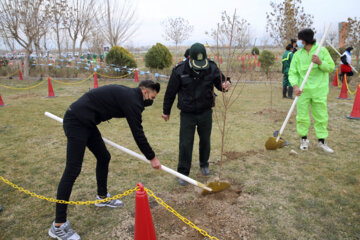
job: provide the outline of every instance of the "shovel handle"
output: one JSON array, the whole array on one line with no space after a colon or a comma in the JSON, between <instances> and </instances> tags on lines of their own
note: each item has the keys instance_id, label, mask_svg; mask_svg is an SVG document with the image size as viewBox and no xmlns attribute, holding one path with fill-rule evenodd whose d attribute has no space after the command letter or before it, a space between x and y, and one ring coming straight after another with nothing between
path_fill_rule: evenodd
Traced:
<instances>
[{"instance_id":1,"label":"shovel handle","mask_svg":"<svg viewBox=\"0 0 360 240\"><path fill-rule=\"evenodd\" d=\"M298 96L296 96L292 104L284 122L283 123L278 135L276 139L276 142L278 142L285 128L292 113L298 100ZM314 55L318 55L325 40L331 25L331 23L329 23L327 28L316 51ZM303 81L300 87L300 90L303 90L303 88L309 76L314 64L315 63L311 62Z\"/></svg>"},{"instance_id":2,"label":"shovel handle","mask_svg":"<svg viewBox=\"0 0 360 240\"><path fill-rule=\"evenodd\" d=\"M341 57L343 55L341 55L339 51L338 53L338 51L327 39L326 42L327 42L329 46L331 46L336 53ZM354 71L358 74L360 73L350 64L349 64Z\"/></svg>"},{"instance_id":3,"label":"shovel handle","mask_svg":"<svg viewBox=\"0 0 360 240\"><path fill-rule=\"evenodd\" d=\"M163 165L161 165L161 170L162 170L170 174L182 179L187 182L211 192L213 190L212 189L201 183L191 178L179 173L176 171ZM150 164L150 161L145 158L144 156L137 153L124 147L117 144L105 138L101 138L105 141L104 142L128 154L141 160L146 163ZM63 122L63 119L51 113L47 112L45 112L45 116L46 116L55 120L61 123Z\"/></svg>"}]
</instances>

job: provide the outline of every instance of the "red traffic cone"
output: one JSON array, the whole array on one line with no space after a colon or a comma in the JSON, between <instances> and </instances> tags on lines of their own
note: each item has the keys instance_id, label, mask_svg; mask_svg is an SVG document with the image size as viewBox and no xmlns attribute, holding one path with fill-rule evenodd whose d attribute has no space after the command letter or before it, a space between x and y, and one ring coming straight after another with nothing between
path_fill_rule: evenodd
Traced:
<instances>
[{"instance_id":1,"label":"red traffic cone","mask_svg":"<svg viewBox=\"0 0 360 240\"><path fill-rule=\"evenodd\" d=\"M49 76L48 79L48 96L46 97L51 98L55 97L55 96L52 85L50 78Z\"/></svg>"},{"instance_id":2,"label":"red traffic cone","mask_svg":"<svg viewBox=\"0 0 360 240\"><path fill-rule=\"evenodd\" d=\"M350 100L350 98L348 98L347 91L347 76L345 73L343 80L343 82L341 90L339 97L337 97L337 99Z\"/></svg>"},{"instance_id":3,"label":"red traffic cone","mask_svg":"<svg viewBox=\"0 0 360 240\"><path fill-rule=\"evenodd\" d=\"M337 69L333 80L332 85L333 86L337 87L338 85L338 77L339 69Z\"/></svg>"},{"instance_id":4,"label":"red traffic cone","mask_svg":"<svg viewBox=\"0 0 360 240\"><path fill-rule=\"evenodd\" d=\"M96 71L94 74L94 87L92 88L98 88L98 79Z\"/></svg>"},{"instance_id":5,"label":"red traffic cone","mask_svg":"<svg viewBox=\"0 0 360 240\"><path fill-rule=\"evenodd\" d=\"M138 82L139 82L138 73L136 68L135 71L135 80L133 81Z\"/></svg>"},{"instance_id":6,"label":"red traffic cone","mask_svg":"<svg viewBox=\"0 0 360 240\"><path fill-rule=\"evenodd\" d=\"M137 184L140 189L136 191L136 195L135 218L135 235L134 240L157 240L156 236L153 222L149 204L146 191L144 190L144 186L140 183Z\"/></svg>"},{"instance_id":7,"label":"red traffic cone","mask_svg":"<svg viewBox=\"0 0 360 240\"><path fill-rule=\"evenodd\" d=\"M22 80L23 80L23 76L20 69L19 70L19 79Z\"/></svg>"},{"instance_id":8,"label":"red traffic cone","mask_svg":"<svg viewBox=\"0 0 360 240\"><path fill-rule=\"evenodd\" d=\"M347 118L351 119L355 119L360 120L360 85L359 83L357 90L354 102L353 107L351 114L346 116Z\"/></svg>"},{"instance_id":9,"label":"red traffic cone","mask_svg":"<svg viewBox=\"0 0 360 240\"><path fill-rule=\"evenodd\" d=\"M2 99L1 94L0 96L0 107L6 106L8 104L4 104L3 100Z\"/></svg>"}]
</instances>

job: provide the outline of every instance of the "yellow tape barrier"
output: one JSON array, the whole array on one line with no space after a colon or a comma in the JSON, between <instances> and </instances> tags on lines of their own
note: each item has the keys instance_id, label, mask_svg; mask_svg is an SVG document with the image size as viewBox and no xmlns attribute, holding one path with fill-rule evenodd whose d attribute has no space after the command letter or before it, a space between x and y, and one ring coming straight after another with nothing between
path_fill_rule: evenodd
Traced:
<instances>
[{"instance_id":1,"label":"yellow tape barrier","mask_svg":"<svg viewBox=\"0 0 360 240\"><path fill-rule=\"evenodd\" d=\"M346 86L347 90L350 94L351 95L352 95L356 94L357 90L357 86L356 89L354 92L350 92L352 91L350 90L347 82L346 80ZM339 80L339 76L337 79L338 87L341 88L342 86L342 84Z\"/></svg>"},{"instance_id":2,"label":"yellow tape barrier","mask_svg":"<svg viewBox=\"0 0 360 240\"><path fill-rule=\"evenodd\" d=\"M118 79L123 78L127 76L128 76L135 71L135 70L127 74L121 76L115 77L105 75L98 73L96 74L102 77L107 78Z\"/></svg>"},{"instance_id":3,"label":"yellow tape barrier","mask_svg":"<svg viewBox=\"0 0 360 240\"><path fill-rule=\"evenodd\" d=\"M13 188L18 190L28 195L35 197L39 199L44 200L55 203L65 204L72 205L88 205L98 203L106 202L112 200L121 198L129 195L138 190L140 190L138 186L132 189L130 189L121 194L118 194L110 198L106 198L102 200L88 201L70 201L60 200L39 195L23 188L13 183L1 176L0 175L0 180L7 184ZM155 195L150 189L145 188L145 189L149 196L154 198L158 203L181 220L186 224L192 228L196 230L205 237L207 237L211 240L219 240L217 237L211 236L204 230L198 227L188 219L184 217L167 204L160 198Z\"/></svg>"},{"instance_id":4,"label":"yellow tape barrier","mask_svg":"<svg viewBox=\"0 0 360 240\"><path fill-rule=\"evenodd\" d=\"M2 79L10 78L11 77L19 73L17 72L19 71L15 71L15 72L6 76L1 76Z\"/></svg>"},{"instance_id":5,"label":"yellow tape barrier","mask_svg":"<svg viewBox=\"0 0 360 240\"><path fill-rule=\"evenodd\" d=\"M152 197L161 205L167 209L165 210L167 210L183 221L183 222L199 232L205 237L207 237L212 240L219 240L218 238L211 236L204 230L196 226L196 225L186 218L182 216L176 211L162 200L162 199L158 197L149 189L145 188L146 192Z\"/></svg>"},{"instance_id":6,"label":"yellow tape barrier","mask_svg":"<svg viewBox=\"0 0 360 240\"><path fill-rule=\"evenodd\" d=\"M52 198L50 198L40 195L37 194L24 189L25 188L19 187L19 186L0 176L0 180L14 188L28 195L35 197L39 199L44 200L55 203L65 204L72 205L88 205L92 204L105 202L116 199L120 199L121 198L129 195L134 192L138 189L138 187L128 190L121 194L118 194L110 198L106 198L102 200L88 201L70 201L60 200Z\"/></svg>"},{"instance_id":7,"label":"yellow tape barrier","mask_svg":"<svg viewBox=\"0 0 360 240\"><path fill-rule=\"evenodd\" d=\"M62 84L69 85L73 85L80 84L88 80L92 77L93 77L94 74L91 74L90 76L83 80L81 80L78 82L71 83L69 82L64 82L54 79L50 77L51 80L57 83Z\"/></svg>"},{"instance_id":8,"label":"yellow tape barrier","mask_svg":"<svg viewBox=\"0 0 360 240\"><path fill-rule=\"evenodd\" d=\"M1 84L0 83L0 87L2 87L15 90L25 90L35 88L43 84L47 79L44 79L39 83L35 85L28 87L24 88L18 87L12 87ZM80 84L90 79L93 75L93 74L91 75L85 79L78 82L72 83L63 82L52 78L50 78L51 80L57 83L71 85Z\"/></svg>"},{"instance_id":9,"label":"yellow tape barrier","mask_svg":"<svg viewBox=\"0 0 360 240\"><path fill-rule=\"evenodd\" d=\"M356 94L357 88L356 89L354 92L351 92L347 83L346 81L346 85L348 92L352 95ZM359 85L360 85L360 84L359 83Z\"/></svg>"},{"instance_id":10,"label":"yellow tape barrier","mask_svg":"<svg viewBox=\"0 0 360 240\"><path fill-rule=\"evenodd\" d=\"M40 83L39 83L35 85L28 87L24 88L18 87L12 87L0 84L0 86L6 88L16 90L26 90L30 89L35 88L43 84L47 79L42 80Z\"/></svg>"}]
</instances>

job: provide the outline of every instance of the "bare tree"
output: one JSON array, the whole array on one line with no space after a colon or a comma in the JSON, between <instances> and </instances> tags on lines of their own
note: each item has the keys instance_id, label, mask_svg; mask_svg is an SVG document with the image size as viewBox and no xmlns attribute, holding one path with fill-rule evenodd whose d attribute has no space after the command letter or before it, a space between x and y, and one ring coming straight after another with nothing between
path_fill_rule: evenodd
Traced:
<instances>
[{"instance_id":1,"label":"bare tree","mask_svg":"<svg viewBox=\"0 0 360 240\"><path fill-rule=\"evenodd\" d=\"M313 16L310 14L306 14L302 5L302 0L283 0L279 3L274 2L270 2L270 4L272 11L266 13L267 23L266 30L274 40L276 44L280 46L284 46L289 43L290 39L297 37L297 33L302 29L307 28L311 28L313 24Z\"/></svg>"},{"instance_id":2,"label":"bare tree","mask_svg":"<svg viewBox=\"0 0 360 240\"><path fill-rule=\"evenodd\" d=\"M209 32L205 32L205 34L210 35L216 43L216 46L221 46L223 51L222 54L224 55L225 49L229 50L228 51L227 57L230 58L230 62L233 58L236 50L242 52L246 50L247 46L250 41L249 27L250 25L247 20L241 18L236 14L236 10L235 8L233 16L230 16L224 11L221 16L222 22L217 24L217 28L213 29ZM230 67L231 66L227 65L226 74L229 74ZM230 45L231 43L232 49L228 48L229 43ZM219 55L219 51L215 54ZM224 49L223 46L227 46Z\"/></svg>"},{"instance_id":3,"label":"bare tree","mask_svg":"<svg viewBox=\"0 0 360 240\"><path fill-rule=\"evenodd\" d=\"M347 34L348 39L347 40L348 44L353 46L355 55L357 56L357 59L356 68L359 69L359 62L360 44L360 19L357 19L356 17L354 18L348 18L349 25L348 26L348 36Z\"/></svg>"},{"instance_id":4,"label":"bare tree","mask_svg":"<svg viewBox=\"0 0 360 240\"><path fill-rule=\"evenodd\" d=\"M80 39L79 50L80 54L82 51L82 47L85 41L91 36L91 32L96 31L96 28L97 20L96 20L99 8L98 9L97 2L99 1L92 0L88 0L88 4L82 11L81 23L80 28Z\"/></svg>"},{"instance_id":5,"label":"bare tree","mask_svg":"<svg viewBox=\"0 0 360 240\"><path fill-rule=\"evenodd\" d=\"M82 12L84 8L86 8L87 4L86 0L72 0L67 11L68 15L67 14L67 19L64 23L66 29L68 33L68 35L72 41L72 50L73 54L75 53L76 43L80 35L81 26L82 22Z\"/></svg>"},{"instance_id":6,"label":"bare tree","mask_svg":"<svg viewBox=\"0 0 360 240\"><path fill-rule=\"evenodd\" d=\"M25 49L24 76L26 79L29 75L29 57L33 50L33 45L36 37L40 35L39 30L42 31L44 26L47 22L49 17L49 5L47 1L41 0L0 0L0 22L1 28L5 37L9 39L14 39L19 45Z\"/></svg>"},{"instance_id":7,"label":"bare tree","mask_svg":"<svg viewBox=\"0 0 360 240\"><path fill-rule=\"evenodd\" d=\"M162 22L161 24L163 25L165 34L164 37L167 41L173 41L175 44L176 50L175 50L177 55L177 46L189 38L193 30L193 27L186 19L179 17L175 18L169 18Z\"/></svg>"},{"instance_id":8,"label":"bare tree","mask_svg":"<svg viewBox=\"0 0 360 240\"><path fill-rule=\"evenodd\" d=\"M51 27L54 32L56 36L56 40L58 52L58 55L61 56L61 28L63 28L66 22L66 19L68 7L68 0L50 0L51 12L51 18L52 23Z\"/></svg>"},{"instance_id":9,"label":"bare tree","mask_svg":"<svg viewBox=\"0 0 360 240\"><path fill-rule=\"evenodd\" d=\"M34 41L33 42L37 58L36 57L36 62L39 66L40 62L41 48L41 40L46 34L49 30L50 26L50 22L51 21L47 20L42 23L44 24L37 24L35 25L37 29L37 33L34 37ZM44 42L42 43L46 44L46 42ZM49 6L48 7L49 9Z\"/></svg>"},{"instance_id":10,"label":"bare tree","mask_svg":"<svg viewBox=\"0 0 360 240\"><path fill-rule=\"evenodd\" d=\"M15 40L13 38L9 38L6 34L5 29L4 31L3 26L4 25L0 24L0 37L6 48L8 48L11 52L15 51Z\"/></svg>"},{"instance_id":11,"label":"bare tree","mask_svg":"<svg viewBox=\"0 0 360 240\"><path fill-rule=\"evenodd\" d=\"M105 40L101 32L95 30L94 29L86 40L86 44L91 52L94 52L100 54L103 52L103 47L105 44Z\"/></svg>"},{"instance_id":12,"label":"bare tree","mask_svg":"<svg viewBox=\"0 0 360 240\"><path fill-rule=\"evenodd\" d=\"M217 44L217 52L219 52L219 43L222 46L226 46L227 54L225 77L226 79L230 78L232 72L233 72L231 67L232 65L234 53L241 48L242 48L248 44L244 43L245 39L249 39L248 31L249 23L245 20L240 18L236 13L236 8L233 15L231 16L226 13L226 11L223 12L221 18L221 22L217 24L217 28L211 31L211 35ZM245 85L243 84L241 88L237 93L235 90L238 89L239 79L233 79L233 86L231 90L227 93L222 92L220 105L218 103L214 109L215 118L221 134L221 153L219 163L219 177L221 177L222 164L225 147L226 135L229 129L227 122L227 114L229 110L232 105L239 97L241 92ZM221 81L225 81L225 79L221 79Z\"/></svg>"},{"instance_id":13,"label":"bare tree","mask_svg":"<svg viewBox=\"0 0 360 240\"><path fill-rule=\"evenodd\" d=\"M136 19L136 9L132 0L106 0L106 4L101 5L101 10L99 10L99 29L103 34L106 40L112 47L121 45L134 35L137 30L138 23Z\"/></svg>"}]
</instances>

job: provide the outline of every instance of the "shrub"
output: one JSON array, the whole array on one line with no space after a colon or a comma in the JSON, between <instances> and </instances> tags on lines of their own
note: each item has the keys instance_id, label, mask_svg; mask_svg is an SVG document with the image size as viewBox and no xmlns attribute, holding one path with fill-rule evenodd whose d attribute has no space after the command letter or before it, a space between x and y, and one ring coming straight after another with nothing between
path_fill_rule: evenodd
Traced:
<instances>
[{"instance_id":1,"label":"shrub","mask_svg":"<svg viewBox=\"0 0 360 240\"><path fill-rule=\"evenodd\" d=\"M271 52L267 50L265 50L260 54L259 59L261 66L261 67L265 72L267 76L272 65L274 65L275 61L275 55Z\"/></svg>"},{"instance_id":2,"label":"shrub","mask_svg":"<svg viewBox=\"0 0 360 240\"><path fill-rule=\"evenodd\" d=\"M254 55L259 55L260 53L259 49L257 47L253 47L252 51L251 49L251 54Z\"/></svg>"},{"instance_id":3,"label":"shrub","mask_svg":"<svg viewBox=\"0 0 360 240\"><path fill-rule=\"evenodd\" d=\"M118 46L113 46L106 56L106 60L105 58L107 64L113 64L117 66L126 66L130 68L134 68L137 67L136 61L135 60L131 53L127 50L123 48Z\"/></svg>"},{"instance_id":4,"label":"shrub","mask_svg":"<svg viewBox=\"0 0 360 240\"><path fill-rule=\"evenodd\" d=\"M337 63L338 59L340 59L340 57L336 52L331 46L327 46L326 48L328 51L335 64Z\"/></svg>"},{"instance_id":5,"label":"shrub","mask_svg":"<svg viewBox=\"0 0 360 240\"><path fill-rule=\"evenodd\" d=\"M162 69L170 67L172 63L171 58L172 60L172 56L169 50L163 45L159 43L157 43L157 44L151 47L145 55L145 66L154 69L158 69L162 70Z\"/></svg>"},{"instance_id":6,"label":"shrub","mask_svg":"<svg viewBox=\"0 0 360 240\"><path fill-rule=\"evenodd\" d=\"M338 49L338 50L340 54L343 54L344 53L346 48L348 47L345 46Z\"/></svg>"}]
</instances>

